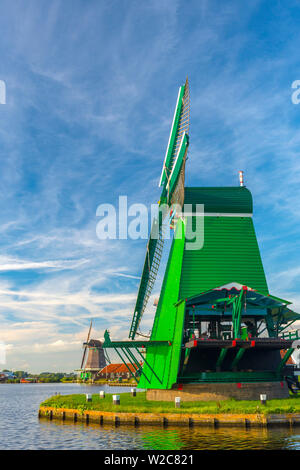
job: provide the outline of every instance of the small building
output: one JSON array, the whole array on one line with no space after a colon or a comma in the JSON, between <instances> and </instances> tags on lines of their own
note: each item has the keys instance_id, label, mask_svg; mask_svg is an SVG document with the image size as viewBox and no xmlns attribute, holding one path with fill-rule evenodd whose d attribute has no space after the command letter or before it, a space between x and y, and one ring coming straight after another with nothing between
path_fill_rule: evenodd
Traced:
<instances>
[{"instance_id":1,"label":"small building","mask_svg":"<svg viewBox=\"0 0 300 470\"><path fill-rule=\"evenodd\" d=\"M20 383L35 383L37 382L37 378L35 377L25 377L27 378L22 378L20 379Z\"/></svg>"},{"instance_id":2,"label":"small building","mask_svg":"<svg viewBox=\"0 0 300 470\"><path fill-rule=\"evenodd\" d=\"M9 371L4 371L0 372L0 381L2 382L6 382L7 380L16 379L16 375L13 372Z\"/></svg>"},{"instance_id":3,"label":"small building","mask_svg":"<svg viewBox=\"0 0 300 470\"><path fill-rule=\"evenodd\" d=\"M119 363L121 364L110 364L104 367L98 374L98 378L104 378L112 380L121 378L124 379L128 379L132 377L132 376L129 371L129 369L134 376L136 374L136 370L133 366L133 365L129 363L127 364Z\"/></svg>"}]
</instances>

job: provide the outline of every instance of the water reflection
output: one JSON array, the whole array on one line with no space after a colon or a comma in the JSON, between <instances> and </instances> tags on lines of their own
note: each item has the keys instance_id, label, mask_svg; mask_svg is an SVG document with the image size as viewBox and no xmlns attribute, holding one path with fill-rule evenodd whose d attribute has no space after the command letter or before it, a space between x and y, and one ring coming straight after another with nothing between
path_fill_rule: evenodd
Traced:
<instances>
[{"instance_id":1,"label":"water reflection","mask_svg":"<svg viewBox=\"0 0 300 470\"><path fill-rule=\"evenodd\" d=\"M251 428L245 429L232 427L228 428L198 427L191 428L185 427L169 427L165 428L157 426L134 427L133 425L115 427L114 425L101 425L93 423L88 424L57 421L50 421L42 419L45 434L52 427L59 428L64 427L64 433L71 433L73 439L81 441L84 435L92 445L97 444L95 448L110 449L133 449L156 450L244 450L254 449L259 450L284 449L300 449L300 430L284 428L269 429Z\"/></svg>"}]
</instances>

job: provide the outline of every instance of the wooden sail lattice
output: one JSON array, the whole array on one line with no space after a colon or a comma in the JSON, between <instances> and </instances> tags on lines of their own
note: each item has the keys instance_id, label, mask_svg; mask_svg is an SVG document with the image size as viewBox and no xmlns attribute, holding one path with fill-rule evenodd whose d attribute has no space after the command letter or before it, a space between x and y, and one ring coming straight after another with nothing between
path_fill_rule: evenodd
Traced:
<instances>
[{"instance_id":1,"label":"wooden sail lattice","mask_svg":"<svg viewBox=\"0 0 300 470\"><path fill-rule=\"evenodd\" d=\"M129 335L129 338L134 339L135 335L139 327L140 322L146 308L154 286L159 268L163 250L164 240L164 232L163 223L155 219L152 228L149 240L148 241L147 248L142 276L140 283L138 294L133 317Z\"/></svg>"},{"instance_id":2,"label":"wooden sail lattice","mask_svg":"<svg viewBox=\"0 0 300 470\"><path fill-rule=\"evenodd\" d=\"M158 236L153 238L152 230L148 242L146 255L136 303L129 334L129 338L134 339L135 335L139 334L143 336L138 330L142 317L145 311L157 277L163 250L164 240L164 225L163 221L167 214L165 211L162 216L162 220L155 220L152 229L157 230L158 227ZM169 192L169 188L170 178L174 164L178 155L183 136L188 133L189 129L190 111L190 98L188 78L187 77L184 87L184 92L181 101L178 105L180 108L180 114L175 130L173 125L171 132L176 132L172 150L168 164L165 160L163 171L166 176L166 183L163 191ZM167 196L167 204L169 207L173 204L179 204L182 208L184 201L184 190L186 151L184 157L182 167L177 181L172 194Z\"/></svg>"},{"instance_id":3,"label":"wooden sail lattice","mask_svg":"<svg viewBox=\"0 0 300 470\"><path fill-rule=\"evenodd\" d=\"M176 138L175 143L170 161L168 171L170 176L173 166L174 162L178 153L182 137L184 133L188 134L189 130L190 114L190 98L188 78L187 77L185 84L185 89L184 94L182 100L182 106L178 126Z\"/></svg>"}]
</instances>

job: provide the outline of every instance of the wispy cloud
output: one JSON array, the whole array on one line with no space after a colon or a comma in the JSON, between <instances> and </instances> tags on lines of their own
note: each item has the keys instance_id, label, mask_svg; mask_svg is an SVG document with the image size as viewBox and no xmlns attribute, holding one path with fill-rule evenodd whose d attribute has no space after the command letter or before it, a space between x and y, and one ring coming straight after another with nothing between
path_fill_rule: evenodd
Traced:
<instances>
[{"instance_id":1,"label":"wispy cloud","mask_svg":"<svg viewBox=\"0 0 300 470\"><path fill-rule=\"evenodd\" d=\"M0 256L0 271L12 271L50 269L54 269L58 270L65 269L74 269L88 262L88 260L64 260L44 261L36 262L25 260L14 259Z\"/></svg>"}]
</instances>

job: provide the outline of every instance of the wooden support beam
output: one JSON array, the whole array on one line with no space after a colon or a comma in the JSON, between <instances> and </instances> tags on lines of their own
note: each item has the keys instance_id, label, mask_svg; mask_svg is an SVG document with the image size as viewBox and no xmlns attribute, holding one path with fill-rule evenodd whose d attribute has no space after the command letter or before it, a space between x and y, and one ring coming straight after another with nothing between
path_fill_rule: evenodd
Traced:
<instances>
[{"instance_id":1,"label":"wooden support beam","mask_svg":"<svg viewBox=\"0 0 300 470\"><path fill-rule=\"evenodd\" d=\"M228 350L228 348L222 348L219 355L216 365L216 369L217 373L219 370L220 372L221 366L224 360Z\"/></svg>"},{"instance_id":2,"label":"wooden support beam","mask_svg":"<svg viewBox=\"0 0 300 470\"><path fill-rule=\"evenodd\" d=\"M237 366L240 360L244 354L245 352L245 348L240 348L237 353L233 361L232 360L231 368L232 370L236 369Z\"/></svg>"}]
</instances>

